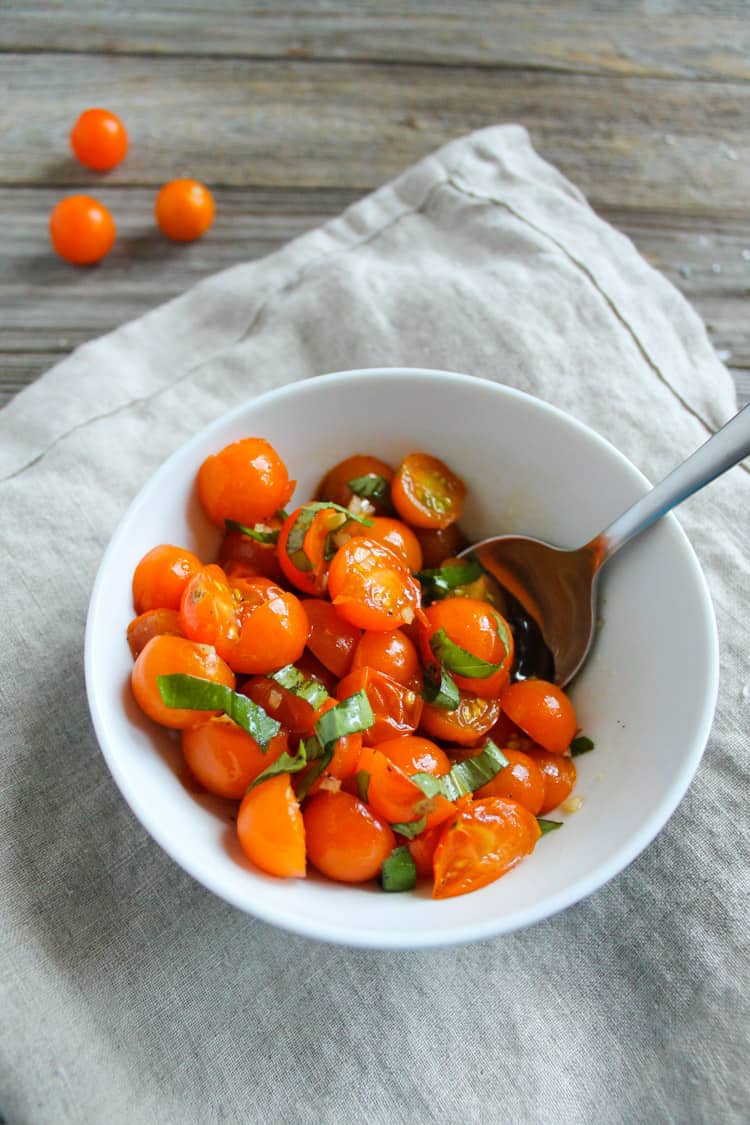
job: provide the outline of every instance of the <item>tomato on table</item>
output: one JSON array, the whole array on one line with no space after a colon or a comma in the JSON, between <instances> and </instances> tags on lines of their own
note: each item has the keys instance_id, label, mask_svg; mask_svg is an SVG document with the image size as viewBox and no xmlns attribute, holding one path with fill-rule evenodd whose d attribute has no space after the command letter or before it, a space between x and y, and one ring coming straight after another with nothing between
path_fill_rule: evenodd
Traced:
<instances>
[{"instance_id":1,"label":"tomato on table","mask_svg":"<svg viewBox=\"0 0 750 1125\"><path fill-rule=\"evenodd\" d=\"M419 724L424 705L420 694L385 674L369 667L363 667L353 671L339 682L336 692L338 700L344 700L364 689L374 716L374 724L362 733L363 741L366 745L376 745L380 742L400 736L412 734Z\"/></svg>"},{"instance_id":2,"label":"tomato on table","mask_svg":"<svg viewBox=\"0 0 750 1125\"><path fill-rule=\"evenodd\" d=\"M426 453L414 453L407 456L397 470L391 487L392 501L401 519L417 528L444 528L457 521L460 517L467 489L462 480L442 461Z\"/></svg>"},{"instance_id":3,"label":"tomato on table","mask_svg":"<svg viewBox=\"0 0 750 1125\"><path fill-rule=\"evenodd\" d=\"M535 816L539 815L545 800L545 779L539 766L529 754L507 747L503 747L503 753L509 763L486 784L477 790L475 795L479 798L490 797L501 797L515 800Z\"/></svg>"},{"instance_id":4,"label":"tomato on table","mask_svg":"<svg viewBox=\"0 0 750 1125\"><path fill-rule=\"evenodd\" d=\"M363 632L354 650L351 664L352 670L367 667L384 673L404 685L411 686L416 690L421 687L421 672L418 653L416 647L407 635L400 629L384 632Z\"/></svg>"},{"instance_id":5,"label":"tomato on table","mask_svg":"<svg viewBox=\"0 0 750 1125\"><path fill-rule=\"evenodd\" d=\"M502 708L509 718L535 742L551 753L564 754L578 729L577 717L572 703L563 690L553 683L539 679L530 679L515 682L504 691L501 698Z\"/></svg>"},{"instance_id":6,"label":"tomato on table","mask_svg":"<svg viewBox=\"0 0 750 1125\"><path fill-rule=\"evenodd\" d=\"M383 480L388 487L394 476L391 466L378 458L363 454L357 454L343 460L328 471L316 493L318 500L328 500L348 508L355 495L349 482L369 478L372 486ZM367 509L379 514L388 514L390 507L389 489L385 488L385 498L374 496L368 498Z\"/></svg>"},{"instance_id":7,"label":"tomato on table","mask_svg":"<svg viewBox=\"0 0 750 1125\"><path fill-rule=\"evenodd\" d=\"M244 796L251 782L283 753L288 751L288 736L283 732L272 738L264 751L250 735L225 715L210 717L182 731L181 741L183 756L192 774L208 792L223 798L238 800Z\"/></svg>"},{"instance_id":8,"label":"tomato on table","mask_svg":"<svg viewBox=\"0 0 750 1125\"><path fill-rule=\"evenodd\" d=\"M218 655L212 646L200 644L185 638L165 634L153 637L141 652L134 664L131 676L131 684L134 697L141 708L151 719L167 727L181 729L203 721L212 713L194 709L172 708L163 703L157 681L158 677L163 675L182 674L193 676L235 688L235 677L233 671Z\"/></svg>"},{"instance_id":9,"label":"tomato on table","mask_svg":"<svg viewBox=\"0 0 750 1125\"><path fill-rule=\"evenodd\" d=\"M262 674L278 670L288 664L295 663L304 651L309 631L307 616L298 598L269 579L260 578L238 579L233 582L232 591L240 633L232 648L230 664L236 672L248 674Z\"/></svg>"},{"instance_id":10,"label":"tomato on table","mask_svg":"<svg viewBox=\"0 0 750 1125\"><path fill-rule=\"evenodd\" d=\"M71 131L69 140L73 153L80 162L90 169L101 172L112 170L125 158L128 150L128 134L122 122L114 113L102 108L90 108L81 113Z\"/></svg>"},{"instance_id":11,"label":"tomato on table","mask_svg":"<svg viewBox=\"0 0 750 1125\"><path fill-rule=\"evenodd\" d=\"M363 537L350 540L338 550L331 563L328 578L328 588L331 599L341 616L355 626L376 631L389 631L411 622L421 608L421 590L418 582L410 573L401 559L388 548L374 540Z\"/></svg>"},{"instance_id":12,"label":"tomato on table","mask_svg":"<svg viewBox=\"0 0 750 1125\"><path fill-rule=\"evenodd\" d=\"M306 847L303 817L288 773L281 773L259 783L248 792L242 801L237 818L237 833L241 847L251 862L266 873L279 877L305 878L306 872Z\"/></svg>"},{"instance_id":13,"label":"tomato on table","mask_svg":"<svg viewBox=\"0 0 750 1125\"><path fill-rule=\"evenodd\" d=\"M303 599L302 604L310 624L310 631L307 642L307 646L317 659L338 678L347 675L351 668L354 653L363 631L343 619L330 602L322 599Z\"/></svg>"},{"instance_id":14,"label":"tomato on table","mask_svg":"<svg viewBox=\"0 0 750 1125\"><path fill-rule=\"evenodd\" d=\"M182 595L188 580L203 567L200 559L191 551L169 544L163 544L153 548L144 555L135 568L132 583L133 602L137 615L152 609L166 609L179 610Z\"/></svg>"},{"instance_id":15,"label":"tomato on table","mask_svg":"<svg viewBox=\"0 0 750 1125\"><path fill-rule=\"evenodd\" d=\"M116 234L115 223L109 210L92 196L79 194L65 198L54 207L49 220L49 232L52 245L57 254L67 262L81 266L93 265L106 256L112 248Z\"/></svg>"},{"instance_id":16,"label":"tomato on table","mask_svg":"<svg viewBox=\"0 0 750 1125\"><path fill-rule=\"evenodd\" d=\"M493 882L509 871L526 855L532 851L541 831L534 815L516 801L500 798L485 798L468 802L446 826L434 852L434 875L433 898L441 899L469 893Z\"/></svg>"},{"instance_id":17,"label":"tomato on table","mask_svg":"<svg viewBox=\"0 0 750 1125\"><path fill-rule=\"evenodd\" d=\"M577 773L575 764L572 758L568 756L537 749L529 749L528 755L542 773L544 781L544 798L538 814L543 816L557 808L572 792L575 785Z\"/></svg>"},{"instance_id":18,"label":"tomato on table","mask_svg":"<svg viewBox=\"0 0 750 1125\"><path fill-rule=\"evenodd\" d=\"M209 521L223 528L227 519L251 527L267 520L284 508L294 489L295 482L289 480L286 467L276 451L266 439L251 437L231 443L219 452L205 459L198 472L197 485L200 501Z\"/></svg>"},{"instance_id":19,"label":"tomato on table","mask_svg":"<svg viewBox=\"0 0 750 1125\"><path fill-rule=\"evenodd\" d=\"M431 704L425 703L420 722L420 731L439 740L464 746L474 746L495 725L500 713L500 702L496 699L488 699L460 691L458 706L452 710L446 710Z\"/></svg>"},{"instance_id":20,"label":"tomato on table","mask_svg":"<svg viewBox=\"0 0 750 1125\"><path fill-rule=\"evenodd\" d=\"M369 881L378 875L383 863L395 846L396 840L391 828L358 798L343 791L333 792L325 791L312 796L305 804L303 815L309 860L321 873L336 881L347 883L359 883Z\"/></svg>"},{"instance_id":21,"label":"tomato on table","mask_svg":"<svg viewBox=\"0 0 750 1125\"><path fill-rule=\"evenodd\" d=\"M172 609L151 609L139 615L130 622L127 629L127 640L134 659L139 655L149 640L156 636L166 634L177 636L184 636L180 622L179 613Z\"/></svg>"},{"instance_id":22,"label":"tomato on table","mask_svg":"<svg viewBox=\"0 0 750 1125\"><path fill-rule=\"evenodd\" d=\"M157 196L154 209L157 223L162 233L172 240L182 242L192 241L202 236L212 224L215 212L215 206L212 194L204 185L197 181L189 179L176 179L162 186Z\"/></svg>"},{"instance_id":23,"label":"tomato on table","mask_svg":"<svg viewBox=\"0 0 750 1125\"><path fill-rule=\"evenodd\" d=\"M474 695L490 698L496 698L508 683L513 663L514 651L513 637L509 624L498 612L486 603L469 597L447 597L424 610L426 621L421 631L421 648L425 664L444 663L459 688ZM484 676L459 674L458 668L471 668L473 663L487 666L489 674ZM445 643L445 637L454 646L458 646L462 653L455 654L450 644ZM451 651L455 657L455 664L451 659Z\"/></svg>"},{"instance_id":24,"label":"tomato on table","mask_svg":"<svg viewBox=\"0 0 750 1125\"><path fill-rule=\"evenodd\" d=\"M231 665L234 651L240 635L240 630L233 591L223 570L215 564L209 564L193 574L185 585L180 603L180 623L184 635L193 641L214 646L221 657Z\"/></svg>"}]
</instances>

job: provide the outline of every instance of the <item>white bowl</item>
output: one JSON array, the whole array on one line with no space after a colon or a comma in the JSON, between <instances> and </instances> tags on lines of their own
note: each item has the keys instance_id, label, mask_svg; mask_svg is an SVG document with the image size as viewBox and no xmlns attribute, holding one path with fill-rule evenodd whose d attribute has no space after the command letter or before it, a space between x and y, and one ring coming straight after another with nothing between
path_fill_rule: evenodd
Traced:
<instances>
[{"instance_id":1,"label":"white bowl","mask_svg":"<svg viewBox=\"0 0 750 1125\"><path fill-rule=\"evenodd\" d=\"M86 634L86 684L94 726L109 768L131 808L162 848L202 884L244 911L292 931L333 942L377 948L413 948L465 942L525 927L578 901L615 876L647 846L675 809L696 769L709 733L718 686L718 648L714 616L704 577L687 538L673 517L668 516L608 564L602 576L602 625L595 651L571 690L582 726L597 748L577 761L582 807L512 872L478 893L434 902L427 888L406 894L384 894L375 884L352 888L310 875L305 881L279 880L254 870L237 846L227 803L191 794L179 780L179 742L140 714L129 694L131 659L124 634L132 614L131 575L145 551L162 541L185 545L206 559L213 557L218 537L202 515L193 490L196 471L205 456L248 434L269 438L299 482L295 496L301 502L311 495L324 469L353 452L370 452L394 464L409 451L424 450L440 456L465 479L470 493L462 523L473 540L504 531L521 531L569 547L585 542L649 487L646 480L619 452L585 426L547 404L507 387L450 372L387 369L346 372L295 383L257 398L219 418L172 455L132 502L104 555L91 598Z\"/></svg>"}]
</instances>

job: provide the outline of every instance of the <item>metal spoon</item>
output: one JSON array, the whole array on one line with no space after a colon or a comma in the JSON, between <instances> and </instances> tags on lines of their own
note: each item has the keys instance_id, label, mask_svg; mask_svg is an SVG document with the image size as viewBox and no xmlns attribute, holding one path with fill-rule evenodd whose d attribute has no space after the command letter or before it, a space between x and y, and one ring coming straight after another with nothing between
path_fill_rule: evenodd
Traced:
<instances>
[{"instance_id":1,"label":"metal spoon","mask_svg":"<svg viewBox=\"0 0 750 1125\"><path fill-rule=\"evenodd\" d=\"M595 631L597 580L601 568L619 549L685 499L750 454L750 408L749 404L671 473L585 545L569 551L530 537L508 535L484 540L463 552L469 553L512 595L511 603L522 610L514 622L524 630L541 631L543 660L520 674L537 674L564 686L578 673L588 655Z\"/></svg>"}]
</instances>

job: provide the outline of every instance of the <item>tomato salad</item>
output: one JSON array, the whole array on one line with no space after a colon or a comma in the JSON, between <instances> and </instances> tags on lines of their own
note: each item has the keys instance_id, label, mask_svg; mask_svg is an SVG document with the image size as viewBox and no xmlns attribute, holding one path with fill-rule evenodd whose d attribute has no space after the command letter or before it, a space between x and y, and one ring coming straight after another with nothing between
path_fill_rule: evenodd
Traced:
<instances>
[{"instance_id":1,"label":"tomato salad","mask_svg":"<svg viewBox=\"0 0 750 1125\"><path fill-rule=\"evenodd\" d=\"M573 704L552 682L516 675L513 629L504 615L503 592L472 558L455 557L466 542L457 526L467 489L451 468L427 453L411 453L395 469L373 455L353 455L329 470L313 499L286 512L295 485L277 451L263 438L245 438L224 448L200 465L197 491L207 518L224 531L217 559L209 562L176 545L157 545L138 563L133 578L134 617L127 636L135 660L131 680L134 697L151 720L181 732L182 753L193 780L210 793L237 803L236 826L240 846L255 866L273 876L302 878L309 864L332 880L355 884L378 878L385 891L409 891L420 880L431 880L433 897L442 899L476 890L498 879L532 851L541 835L562 823L545 817L569 798L576 781L574 756L593 745L580 735Z\"/></svg>"}]
</instances>

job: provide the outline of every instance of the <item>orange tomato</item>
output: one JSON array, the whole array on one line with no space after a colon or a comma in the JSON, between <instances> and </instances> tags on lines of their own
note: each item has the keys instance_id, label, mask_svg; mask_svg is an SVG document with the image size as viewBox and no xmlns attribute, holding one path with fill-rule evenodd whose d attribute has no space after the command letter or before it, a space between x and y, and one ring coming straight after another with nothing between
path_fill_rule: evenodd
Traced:
<instances>
[{"instance_id":1,"label":"orange tomato","mask_svg":"<svg viewBox=\"0 0 750 1125\"><path fill-rule=\"evenodd\" d=\"M454 557L469 545L467 540L458 525L454 523L444 528L416 528L415 533L423 553L423 567L430 568L439 568L447 559Z\"/></svg>"},{"instance_id":2,"label":"orange tomato","mask_svg":"<svg viewBox=\"0 0 750 1125\"><path fill-rule=\"evenodd\" d=\"M299 736L309 736L312 732L316 716L313 708L309 702L278 684L272 679L261 676L255 676L242 685L241 693L247 696L264 709L270 716L278 721L292 734Z\"/></svg>"},{"instance_id":3,"label":"orange tomato","mask_svg":"<svg viewBox=\"0 0 750 1125\"><path fill-rule=\"evenodd\" d=\"M262 674L274 671L296 661L304 651L309 631L307 616L298 598L267 578L235 579L232 588L239 627L239 636L232 649L230 663L235 671L247 674Z\"/></svg>"},{"instance_id":4,"label":"orange tomato","mask_svg":"<svg viewBox=\"0 0 750 1125\"><path fill-rule=\"evenodd\" d=\"M231 665L234 651L240 636L240 629L233 591L223 570L214 563L201 568L189 578L185 586L180 603L180 623L184 635L195 642L213 645L221 657Z\"/></svg>"},{"instance_id":5,"label":"orange tomato","mask_svg":"<svg viewBox=\"0 0 750 1125\"><path fill-rule=\"evenodd\" d=\"M191 179L176 179L162 186L157 196L155 204L155 216L158 225L163 234L174 241L183 242L193 241L203 235L212 224L215 212L215 206L212 194L203 184Z\"/></svg>"},{"instance_id":6,"label":"orange tomato","mask_svg":"<svg viewBox=\"0 0 750 1125\"><path fill-rule=\"evenodd\" d=\"M434 875L433 898L442 899L467 893L488 885L512 869L523 857L531 852L541 832L535 817L523 806L514 801L501 798L486 798L467 802L447 824L434 852Z\"/></svg>"},{"instance_id":7,"label":"orange tomato","mask_svg":"<svg viewBox=\"0 0 750 1125\"><path fill-rule=\"evenodd\" d=\"M202 563L195 554L183 548L167 544L153 547L138 563L133 576L132 587L134 607L138 615L152 609L168 609L179 610L182 595L189 579L201 569Z\"/></svg>"},{"instance_id":8,"label":"orange tomato","mask_svg":"<svg viewBox=\"0 0 750 1125\"><path fill-rule=\"evenodd\" d=\"M138 656L150 639L155 636L165 634L177 636L183 636L178 611L171 609L152 609L141 614L130 622L127 629L127 640L134 659Z\"/></svg>"},{"instance_id":9,"label":"orange tomato","mask_svg":"<svg viewBox=\"0 0 750 1125\"><path fill-rule=\"evenodd\" d=\"M413 733L419 724L423 708L423 701L420 695L411 688L372 668L365 667L353 671L339 682L336 692L338 700L345 699L361 690L365 691L374 715L374 724L363 732L363 742L367 745L376 745L380 742Z\"/></svg>"},{"instance_id":10,"label":"orange tomato","mask_svg":"<svg viewBox=\"0 0 750 1125\"><path fill-rule=\"evenodd\" d=\"M170 708L162 702L157 682L159 676L180 673L227 685L233 690L235 686L235 676L231 669L217 654L213 647L196 643L185 638L165 634L153 637L146 645L135 662L131 676L131 684L134 697L141 708L151 719L170 728L181 729L203 721L212 713L193 709Z\"/></svg>"},{"instance_id":11,"label":"orange tomato","mask_svg":"<svg viewBox=\"0 0 750 1125\"><path fill-rule=\"evenodd\" d=\"M266 873L279 877L305 878L306 872L305 829L301 810L287 773L282 773L261 782L247 793L240 806L237 818L237 831L240 844L250 861Z\"/></svg>"},{"instance_id":12,"label":"orange tomato","mask_svg":"<svg viewBox=\"0 0 750 1125\"><path fill-rule=\"evenodd\" d=\"M310 625L310 631L306 645L319 661L338 678L347 675L351 668L354 651L362 634L361 630L350 624L341 617L330 602L322 599L303 599L301 603L307 615Z\"/></svg>"},{"instance_id":13,"label":"orange tomato","mask_svg":"<svg viewBox=\"0 0 750 1125\"><path fill-rule=\"evenodd\" d=\"M228 577L249 577L259 575L280 583L283 579L275 543L262 543L236 530L226 530L219 550L218 563L225 571ZM273 516L264 521L269 530L280 529L282 522L278 517Z\"/></svg>"},{"instance_id":14,"label":"orange tomato","mask_svg":"<svg viewBox=\"0 0 750 1125\"><path fill-rule=\"evenodd\" d=\"M367 667L384 673L400 683L414 687L422 682L418 654L415 646L406 634L400 630L384 632L364 632L354 650L351 664L352 670Z\"/></svg>"},{"instance_id":15,"label":"orange tomato","mask_svg":"<svg viewBox=\"0 0 750 1125\"><path fill-rule=\"evenodd\" d=\"M321 873L334 880L346 883L360 883L375 878L379 873L383 863L395 846L395 837L389 826L356 797L343 791L335 792L325 791L315 795L306 802L303 814L309 860Z\"/></svg>"},{"instance_id":16,"label":"orange tomato","mask_svg":"<svg viewBox=\"0 0 750 1125\"><path fill-rule=\"evenodd\" d=\"M535 816L539 814L545 800L545 779L537 763L527 754L511 748L503 748L503 753L508 761L508 765L486 784L476 791L475 796L480 798L489 797L499 797L508 798L516 801L530 811Z\"/></svg>"},{"instance_id":17,"label":"orange tomato","mask_svg":"<svg viewBox=\"0 0 750 1125\"><path fill-rule=\"evenodd\" d=\"M419 787L394 761L377 747L363 746L357 766L357 772L361 771L368 775L367 802L377 813L393 825L419 821L422 816L426 817L425 829L429 829L446 820L456 807L441 794L428 799Z\"/></svg>"},{"instance_id":18,"label":"orange tomato","mask_svg":"<svg viewBox=\"0 0 750 1125\"><path fill-rule=\"evenodd\" d=\"M404 737L389 740L379 743L377 747L378 751L385 755L405 773L410 776L417 773L427 773L437 776L442 776L450 772L451 762L444 750L432 741L418 736L408 735Z\"/></svg>"},{"instance_id":19,"label":"orange tomato","mask_svg":"<svg viewBox=\"0 0 750 1125\"><path fill-rule=\"evenodd\" d=\"M393 480L393 470L384 462L377 458L362 454L356 454L340 462L329 471L319 486L317 493L318 499L331 501L348 508L354 494L348 482L365 476L381 477L389 483ZM387 512L387 507L377 501L370 501L375 512Z\"/></svg>"},{"instance_id":20,"label":"orange tomato","mask_svg":"<svg viewBox=\"0 0 750 1125\"><path fill-rule=\"evenodd\" d=\"M418 879L432 878L434 874L434 854L444 829L444 823L440 823L433 828L425 830L412 840L406 842L415 864Z\"/></svg>"},{"instance_id":21,"label":"orange tomato","mask_svg":"<svg viewBox=\"0 0 750 1125\"><path fill-rule=\"evenodd\" d=\"M508 683L513 663L514 651L513 637L509 624L487 603L468 597L448 597L426 608L424 612L426 623L421 631L420 642L425 663L435 665L436 659L431 647L432 638L442 629L451 641L472 655L490 664L498 665L497 669L485 678L464 676L450 672L458 687L468 693L487 698L496 698Z\"/></svg>"},{"instance_id":22,"label":"orange tomato","mask_svg":"<svg viewBox=\"0 0 750 1125\"><path fill-rule=\"evenodd\" d=\"M389 631L413 620L420 607L421 590L418 582L409 572L402 560L388 548L372 539L359 537L349 541L338 550L331 563L328 578L328 588L331 599L341 616L355 626L376 631Z\"/></svg>"},{"instance_id":23,"label":"orange tomato","mask_svg":"<svg viewBox=\"0 0 750 1125\"><path fill-rule=\"evenodd\" d=\"M197 480L199 498L209 520L220 527L229 519L249 527L267 520L286 504L294 488L294 481L290 482L286 467L274 448L265 439L249 437L230 444L216 454L206 458L199 470Z\"/></svg>"},{"instance_id":24,"label":"orange tomato","mask_svg":"<svg viewBox=\"0 0 750 1125\"><path fill-rule=\"evenodd\" d=\"M557 808L571 793L575 785L577 773L573 759L567 756L535 749L530 749L528 755L542 773L544 781L544 798L538 814L543 816Z\"/></svg>"},{"instance_id":25,"label":"orange tomato","mask_svg":"<svg viewBox=\"0 0 750 1125\"><path fill-rule=\"evenodd\" d=\"M183 755L192 774L207 791L220 797L237 800L243 797L252 781L284 752L288 750L288 738L283 732L272 738L264 752L250 735L225 715L210 717L199 723L182 731L181 739Z\"/></svg>"},{"instance_id":26,"label":"orange tomato","mask_svg":"<svg viewBox=\"0 0 750 1125\"><path fill-rule=\"evenodd\" d=\"M418 528L444 528L453 523L460 517L466 492L465 484L439 459L425 453L414 453L407 456L399 467L392 482L392 501L400 517L406 522Z\"/></svg>"},{"instance_id":27,"label":"orange tomato","mask_svg":"<svg viewBox=\"0 0 750 1125\"><path fill-rule=\"evenodd\" d=\"M78 160L88 168L101 172L111 170L125 158L128 150L128 136L122 121L114 114L103 108L92 108L86 110L79 116L70 133L70 143L72 151Z\"/></svg>"},{"instance_id":28,"label":"orange tomato","mask_svg":"<svg viewBox=\"0 0 750 1125\"><path fill-rule=\"evenodd\" d=\"M348 531L351 538L366 537L379 542L390 548L406 565L410 571L417 572L422 568L423 558L421 546L415 532L402 521L384 516L373 516L369 527L361 524L353 523Z\"/></svg>"},{"instance_id":29,"label":"orange tomato","mask_svg":"<svg viewBox=\"0 0 750 1125\"><path fill-rule=\"evenodd\" d=\"M445 710L430 704L425 704L421 716L420 729L432 737L448 742L454 742L462 746L473 746L493 727L500 713L500 704L498 700L485 698L461 692L458 707L453 710Z\"/></svg>"},{"instance_id":30,"label":"orange tomato","mask_svg":"<svg viewBox=\"0 0 750 1125\"><path fill-rule=\"evenodd\" d=\"M69 263L82 266L95 264L107 255L114 244L116 233L115 223L108 209L91 196L83 195L74 195L61 200L52 211L49 220L49 229L52 245L57 254Z\"/></svg>"},{"instance_id":31,"label":"orange tomato","mask_svg":"<svg viewBox=\"0 0 750 1125\"><path fill-rule=\"evenodd\" d=\"M502 708L509 718L535 742L551 753L563 754L568 748L578 728L578 723L574 708L569 698L557 685L543 680L516 681L505 690L501 698Z\"/></svg>"}]
</instances>

